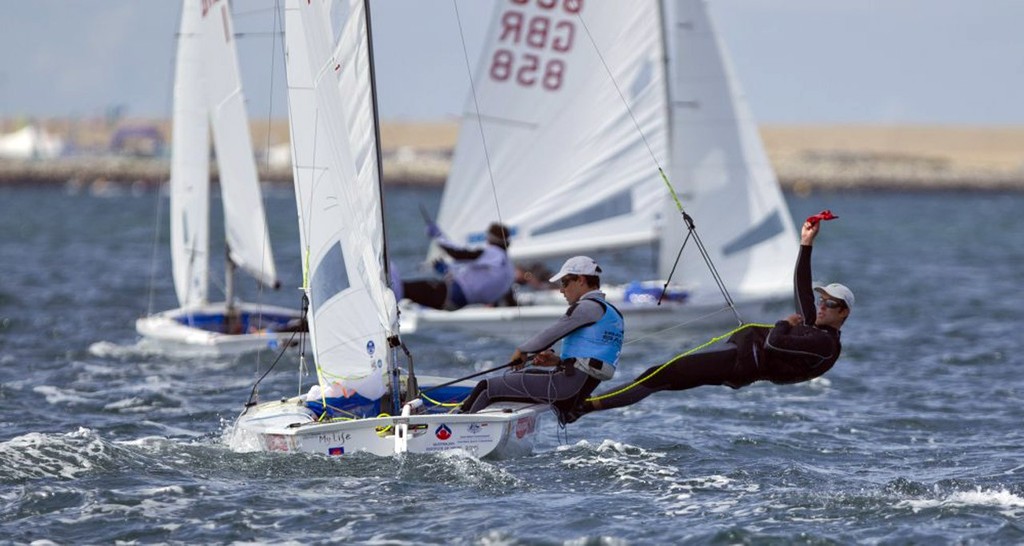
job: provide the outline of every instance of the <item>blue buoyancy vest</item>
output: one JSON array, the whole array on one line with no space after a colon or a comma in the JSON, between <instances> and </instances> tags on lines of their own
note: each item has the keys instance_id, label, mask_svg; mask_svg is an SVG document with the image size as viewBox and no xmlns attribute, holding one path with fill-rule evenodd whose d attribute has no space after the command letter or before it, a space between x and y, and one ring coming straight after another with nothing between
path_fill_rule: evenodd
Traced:
<instances>
[{"instance_id":1,"label":"blue buoyancy vest","mask_svg":"<svg viewBox=\"0 0 1024 546\"><path fill-rule=\"evenodd\" d=\"M508 292L513 282L515 273L514 266L504 250L497 246L489 244L482 249L482 254L474 260L467 262L457 262L452 265L454 282L457 282L469 304L477 303L486 304L494 303Z\"/></svg>"},{"instance_id":2,"label":"blue buoyancy vest","mask_svg":"<svg viewBox=\"0 0 1024 546\"><path fill-rule=\"evenodd\" d=\"M601 319L591 325L578 329L562 339L561 359L574 358L578 360L589 359L596 359L612 368L612 374L617 365L623 344L624 330L624 321L620 312L613 306L602 298L595 296L589 296L585 298L601 304L605 311Z\"/></svg>"}]
</instances>

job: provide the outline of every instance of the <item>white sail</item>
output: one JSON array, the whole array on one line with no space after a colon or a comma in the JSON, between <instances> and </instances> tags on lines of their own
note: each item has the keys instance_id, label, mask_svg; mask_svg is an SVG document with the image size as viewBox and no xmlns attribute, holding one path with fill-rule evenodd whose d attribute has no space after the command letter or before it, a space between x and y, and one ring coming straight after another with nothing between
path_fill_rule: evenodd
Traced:
<instances>
[{"instance_id":1,"label":"white sail","mask_svg":"<svg viewBox=\"0 0 1024 546\"><path fill-rule=\"evenodd\" d=\"M150 349L185 355L231 355L279 346L281 342L290 343L295 328L302 323L298 311L264 304L243 302L234 297L232 288L235 265L265 285L277 287L277 281L241 88L231 20L226 0L183 0L175 75L170 193L171 197L171 240L173 280L180 307L138 318L136 329ZM219 168L224 209L225 238L230 254L227 266L227 292L224 302L209 302L210 226L210 129L212 125Z\"/></svg>"},{"instance_id":2,"label":"white sail","mask_svg":"<svg viewBox=\"0 0 1024 546\"><path fill-rule=\"evenodd\" d=\"M209 147L208 120L203 81L203 39L200 26L200 1L188 0L184 2L178 40L175 74L170 189L171 248L174 285L179 305L185 307L200 305L207 302L207 279L209 267Z\"/></svg>"},{"instance_id":3,"label":"white sail","mask_svg":"<svg viewBox=\"0 0 1024 546\"><path fill-rule=\"evenodd\" d=\"M363 396L375 400L385 392L384 375L390 359L388 339L397 334L397 306L384 274L383 222L376 152L365 21L362 6L354 1L349 7L340 41L335 43L326 8L321 2L287 1L286 6L287 65L295 186L302 242L305 291L310 302L310 330L315 360L323 384L343 379Z\"/></svg>"},{"instance_id":4,"label":"white sail","mask_svg":"<svg viewBox=\"0 0 1024 546\"><path fill-rule=\"evenodd\" d=\"M416 391L414 381L404 382L407 390L393 392L401 414L377 415L379 404L367 406L350 391L375 400L386 394L384 370L402 373L390 360L389 340L398 338L397 303L385 280L384 239L375 120L371 82L367 3L348 2L335 25L327 16L328 9L320 0L286 0L286 52L295 182L304 262L305 292L310 301L311 330L319 382L305 394L285 400L246 405L235 426L229 443L236 449L319 453L334 456L365 452L383 455L461 450L480 456L511 457L531 452L540 418L551 410L547 404L527 402L497 402L478 413L453 415L443 403ZM456 401L469 394L473 383L421 375L419 384L455 392L424 389L441 400Z\"/></svg>"},{"instance_id":5,"label":"white sail","mask_svg":"<svg viewBox=\"0 0 1024 546\"><path fill-rule=\"evenodd\" d=\"M476 93L467 99L455 156L436 221L452 240L468 243L482 242L485 227L499 218L513 229L512 257L520 259L650 243L656 239L654 223L666 192L654 162L667 160L666 98L658 10L656 2L558 2L554 9L541 8L538 3L501 2L496 9L473 82Z\"/></svg>"},{"instance_id":6,"label":"white sail","mask_svg":"<svg viewBox=\"0 0 1024 546\"><path fill-rule=\"evenodd\" d=\"M718 38L703 0L674 0L665 7L670 71L669 88L671 99L671 156L669 176L685 208L691 216L716 268L731 291L750 294L788 293L791 289L791 272L798 239L788 208L762 144L757 127L733 71L724 46ZM686 227L673 202L665 201L659 273L663 279L667 276L686 234ZM690 258L682 260L675 278L698 284L701 290L718 291L709 281L710 277L706 263L688 249Z\"/></svg>"},{"instance_id":7,"label":"white sail","mask_svg":"<svg viewBox=\"0 0 1024 546\"><path fill-rule=\"evenodd\" d=\"M497 6L474 79L475 95L468 99L452 168L438 215L438 223L454 241L479 242L488 223L500 218L514 230L509 254L518 259L587 253L594 250L660 242L658 278L668 278L687 229L658 171L663 167L729 288L756 296L788 292L790 262L796 251L796 233L753 120L702 0L596 1L558 4L549 10L533 3L503 2ZM673 278L696 292L718 290L696 248L687 251ZM558 74L546 81L542 74Z\"/></svg>"},{"instance_id":8,"label":"white sail","mask_svg":"<svg viewBox=\"0 0 1024 546\"><path fill-rule=\"evenodd\" d=\"M234 38L233 24L227 0L203 1L202 15L206 95L218 164L225 223L225 235L231 261L248 274L267 286L276 286L277 279L253 151Z\"/></svg>"}]
</instances>

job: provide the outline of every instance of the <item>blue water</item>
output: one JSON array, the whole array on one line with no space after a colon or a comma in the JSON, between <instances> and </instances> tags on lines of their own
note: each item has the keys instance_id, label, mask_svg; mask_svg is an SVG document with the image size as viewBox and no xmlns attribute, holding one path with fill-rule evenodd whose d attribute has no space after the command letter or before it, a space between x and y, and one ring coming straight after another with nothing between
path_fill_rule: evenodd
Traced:
<instances>
[{"instance_id":1,"label":"blue water","mask_svg":"<svg viewBox=\"0 0 1024 546\"><path fill-rule=\"evenodd\" d=\"M825 225L813 255L816 280L845 282L857 293L857 306L843 330L844 356L828 376L810 383L786 386L757 383L740 391L716 386L656 395L635 406L586 416L563 432L546 421L534 456L505 461L476 460L462 455L345 458L230 452L223 434L241 408L257 373L266 370L275 355L250 355L234 360L176 360L135 350L134 318L172 306L165 207L159 208L156 192L89 194L57 189L0 189L0 542L115 543L632 544L1023 543L1024 539L1024 389L1020 311L1024 308L1023 195L979 194L821 194L788 198L796 218L830 207L841 219ZM458 376L501 362L512 351L512 341L450 334L406 337L420 372ZM294 205L287 188L277 188L266 198L284 287L279 293L262 294L249 282L241 282L246 298L297 306L299 279ZM387 194L391 251L402 270L413 271L426 243L417 206L437 207L438 191L394 188ZM660 337L626 346L620 378L633 375L719 332L709 331ZM649 248L600 256L615 281L641 274L654 258ZM290 359L269 376L263 392L295 393L301 378Z\"/></svg>"}]
</instances>

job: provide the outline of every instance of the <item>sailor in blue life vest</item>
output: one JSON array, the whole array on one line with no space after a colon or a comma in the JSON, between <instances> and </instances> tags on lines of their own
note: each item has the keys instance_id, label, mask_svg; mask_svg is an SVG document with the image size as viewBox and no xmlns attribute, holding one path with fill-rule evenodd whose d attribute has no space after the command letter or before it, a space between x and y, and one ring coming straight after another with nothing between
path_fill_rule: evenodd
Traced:
<instances>
[{"instance_id":1,"label":"sailor in blue life vest","mask_svg":"<svg viewBox=\"0 0 1024 546\"><path fill-rule=\"evenodd\" d=\"M739 331L722 344L700 352L678 357L665 364L649 368L630 383L614 387L605 395L598 394L567 413L566 422L573 422L585 413L631 405L656 392L665 390L678 391L706 385L723 385L738 389L759 380L766 380L779 384L798 383L823 375L835 364L841 352L840 331L854 304L854 294L846 286L836 283L812 289L811 276L811 254L813 242L820 229L820 222L809 219L802 227L801 244L794 275L794 288L798 313L777 322L772 327L750 326ZM820 299L815 303L815 291Z\"/></svg>"},{"instance_id":2,"label":"sailor in blue life vest","mask_svg":"<svg viewBox=\"0 0 1024 546\"><path fill-rule=\"evenodd\" d=\"M446 310L456 310L470 304L493 304L501 299L510 290L514 277L514 267L507 254L510 234L507 227L499 223L491 223L486 234L486 245L480 248L468 248L457 245L445 237L436 224L430 223L427 229L428 235L436 241L440 249L454 260L449 263L439 260L434 263L435 270L444 275L443 279L424 279L401 282L402 296L427 307Z\"/></svg>"},{"instance_id":3,"label":"sailor in blue life vest","mask_svg":"<svg viewBox=\"0 0 1024 546\"><path fill-rule=\"evenodd\" d=\"M618 363L624 336L624 322L621 313L605 299L605 295L600 289L600 277L602 270L594 260L585 256L577 256L566 261L558 273L549 280L560 283L562 293L569 305L566 312L559 320L516 348L512 356L515 371L479 382L461 406L462 412L476 412L497 401L520 401L550 403L561 413L579 405L599 383L612 377ZM561 355L557 357L550 347L561 340ZM522 369L527 355L533 355L532 368Z\"/></svg>"}]
</instances>

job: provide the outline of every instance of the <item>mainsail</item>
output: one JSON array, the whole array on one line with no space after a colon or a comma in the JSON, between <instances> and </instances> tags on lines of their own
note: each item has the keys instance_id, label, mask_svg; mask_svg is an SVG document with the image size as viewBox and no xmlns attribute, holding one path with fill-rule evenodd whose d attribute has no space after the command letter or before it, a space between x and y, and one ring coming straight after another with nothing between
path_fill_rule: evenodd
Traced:
<instances>
[{"instance_id":1,"label":"mainsail","mask_svg":"<svg viewBox=\"0 0 1024 546\"><path fill-rule=\"evenodd\" d=\"M206 303L208 298L209 242L209 144L207 106L204 95L203 41L199 0L184 1L179 34L175 71L170 184L170 204L171 248L175 291L180 307L189 307Z\"/></svg>"},{"instance_id":2,"label":"mainsail","mask_svg":"<svg viewBox=\"0 0 1024 546\"><path fill-rule=\"evenodd\" d=\"M186 0L183 4L175 75L171 178L171 237L173 272L176 293L181 307L194 307L208 302L210 185L209 180L209 128L212 127L223 199L225 235L231 261L266 286L275 286L277 281L242 90L230 12L226 1L201 2L197 0Z\"/></svg>"},{"instance_id":3,"label":"mainsail","mask_svg":"<svg viewBox=\"0 0 1024 546\"><path fill-rule=\"evenodd\" d=\"M482 242L482 229L499 218L513 229L512 256L519 259L574 253L589 249L638 245L656 240L654 221L666 190L653 169L652 153L660 162L667 158L666 95L657 3L651 2L595 2L560 2L556 8L547 10L536 3L502 2L497 6L475 76L475 95L468 98L452 167L437 220L451 239L467 243ZM633 118L625 107L620 91L630 106ZM548 28L543 35L532 29Z\"/></svg>"},{"instance_id":4,"label":"mainsail","mask_svg":"<svg viewBox=\"0 0 1024 546\"><path fill-rule=\"evenodd\" d=\"M788 293L790 263L796 252L796 233L753 120L702 0L595 1L587 2L565 2L549 8L536 3L502 2L497 6L474 79L475 94L467 102L456 152L437 220L450 238L468 243L482 241L481 230L499 217L514 230L510 253L517 259L588 253L595 250L660 242L658 278L668 278L687 229L657 169L663 167L730 290L756 296ZM717 292L704 261L694 252L672 278L697 292Z\"/></svg>"},{"instance_id":5,"label":"mainsail","mask_svg":"<svg viewBox=\"0 0 1024 546\"><path fill-rule=\"evenodd\" d=\"M384 233L367 44L367 31L362 3L351 1L337 43L323 2L302 3L290 0L286 4L286 32L289 103L295 186L301 237L305 293L309 300L310 334L321 386L340 380L366 398L377 399L386 391L384 377L390 363L389 339L398 334L397 306L384 272Z\"/></svg>"}]
</instances>

